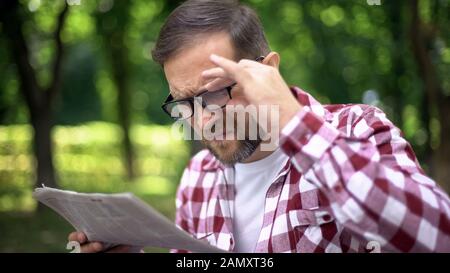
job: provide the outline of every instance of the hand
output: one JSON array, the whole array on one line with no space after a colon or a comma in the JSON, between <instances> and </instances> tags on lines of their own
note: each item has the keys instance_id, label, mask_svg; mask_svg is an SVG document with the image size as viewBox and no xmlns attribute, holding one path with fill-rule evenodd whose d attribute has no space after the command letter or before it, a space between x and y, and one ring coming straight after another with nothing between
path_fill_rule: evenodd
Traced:
<instances>
[{"instance_id":1,"label":"hand","mask_svg":"<svg viewBox=\"0 0 450 273\"><path fill-rule=\"evenodd\" d=\"M249 103L257 106L266 105L278 105L280 112L279 128L283 128L302 107L292 94L288 86L280 74L277 68L254 61L243 59L237 63L231 60L212 54L209 59L219 67L216 67L203 71L202 76L206 79L211 79L213 80L204 86L208 90L215 90L236 81L242 88L242 92Z\"/></svg>"},{"instance_id":2,"label":"hand","mask_svg":"<svg viewBox=\"0 0 450 273\"><path fill-rule=\"evenodd\" d=\"M68 237L68 241L77 241L81 246L81 253L94 253L98 252L115 253L128 253L133 251L133 247L132 246L124 245L114 246L116 247L111 248L106 251L104 251L104 246L105 245L100 242L89 242L86 235L82 232L71 232Z\"/></svg>"}]
</instances>

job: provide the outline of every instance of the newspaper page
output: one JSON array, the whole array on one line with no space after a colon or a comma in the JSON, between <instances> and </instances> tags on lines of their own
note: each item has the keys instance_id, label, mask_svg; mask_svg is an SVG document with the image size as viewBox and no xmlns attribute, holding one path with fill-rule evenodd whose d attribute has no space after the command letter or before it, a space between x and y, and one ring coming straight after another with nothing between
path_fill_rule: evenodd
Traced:
<instances>
[{"instance_id":1,"label":"newspaper page","mask_svg":"<svg viewBox=\"0 0 450 273\"><path fill-rule=\"evenodd\" d=\"M196 239L177 227L164 216L131 193L106 194L96 193L80 193L45 187L35 189L32 196L55 211L68 221L76 230L84 232L90 241L100 241L110 246L119 244L143 247L147 246L174 249L182 249L194 252L211 253L226 252L205 242Z\"/></svg>"}]
</instances>

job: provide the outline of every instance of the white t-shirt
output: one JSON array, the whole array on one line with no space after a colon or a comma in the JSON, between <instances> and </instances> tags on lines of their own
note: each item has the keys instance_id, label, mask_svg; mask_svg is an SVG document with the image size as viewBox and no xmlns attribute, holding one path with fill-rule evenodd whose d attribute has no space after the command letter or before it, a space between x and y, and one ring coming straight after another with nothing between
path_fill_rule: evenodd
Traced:
<instances>
[{"instance_id":1,"label":"white t-shirt","mask_svg":"<svg viewBox=\"0 0 450 273\"><path fill-rule=\"evenodd\" d=\"M258 238L263 222L265 199L267 191L276 176L285 165L289 157L278 148L271 154L261 160L249 163L238 163L234 165L234 183L236 192L234 205L233 218L233 233L235 241L234 252L254 252Z\"/></svg>"}]
</instances>

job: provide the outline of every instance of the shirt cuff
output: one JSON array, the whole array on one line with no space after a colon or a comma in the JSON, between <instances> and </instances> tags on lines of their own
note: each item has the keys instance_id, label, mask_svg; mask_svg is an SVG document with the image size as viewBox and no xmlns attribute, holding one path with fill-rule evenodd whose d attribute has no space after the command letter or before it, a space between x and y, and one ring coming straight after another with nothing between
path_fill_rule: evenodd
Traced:
<instances>
[{"instance_id":1,"label":"shirt cuff","mask_svg":"<svg viewBox=\"0 0 450 273\"><path fill-rule=\"evenodd\" d=\"M321 159L324 154L332 145L339 135L339 131L321 117L313 112L309 106L304 106L285 126L281 131L280 142L281 149L290 157L295 157L301 171L304 173L311 168L314 163Z\"/></svg>"}]
</instances>

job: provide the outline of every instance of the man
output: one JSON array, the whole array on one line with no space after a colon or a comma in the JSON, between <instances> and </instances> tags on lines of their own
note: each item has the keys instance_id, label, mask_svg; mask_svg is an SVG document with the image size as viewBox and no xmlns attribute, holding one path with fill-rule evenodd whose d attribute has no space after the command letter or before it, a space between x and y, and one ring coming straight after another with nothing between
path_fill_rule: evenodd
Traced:
<instances>
[{"instance_id":1,"label":"man","mask_svg":"<svg viewBox=\"0 0 450 273\"><path fill-rule=\"evenodd\" d=\"M322 105L307 93L296 87L288 87L279 72L280 56L269 49L260 21L253 10L234 1L211 1L191 0L185 2L170 15L162 28L152 56L163 68L170 87L170 95L162 108L175 119L187 121L199 135L204 135L202 130L213 120L214 126L231 119L234 129L241 127L250 128L249 123L260 115L247 115L244 124L236 125L235 115L227 113L229 106L255 106L258 111L265 106L276 106L279 118L269 118L268 122L282 130L275 135L273 127L269 126L252 139L245 133L243 139L229 138L229 127L223 132L210 129L215 138L203 141L207 148L193 157L185 170L178 190L176 204L176 224L193 236L225 250L239 252L360 252L377 250L393 252L435 252L450 251L450 199L422 170L409 143L402 138L400 130L389 121L381 110L367 105ZM88 252L101 251L101 242L83 244L82 250ZM264 150L262 145L274 138L278 138L279 147ZM68 239L85 243L86 237L81 233L72 233ZM223 111L225 115L214 119L213 111L217 115ZM124 245L113 251L128 250ZM195 106L199 101L201 106L199 111Z\"/></svg>"}]
</instances>

